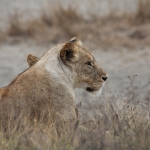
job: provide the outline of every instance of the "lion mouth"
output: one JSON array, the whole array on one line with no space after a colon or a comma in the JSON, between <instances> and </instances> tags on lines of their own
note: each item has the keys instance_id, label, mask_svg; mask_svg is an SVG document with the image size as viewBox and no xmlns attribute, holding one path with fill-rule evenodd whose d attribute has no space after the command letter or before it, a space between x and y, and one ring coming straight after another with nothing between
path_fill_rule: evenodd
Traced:
<instances>
[{"instance_id":1,"label":"lion mouth","mask_svg":"<svg viewBox=\"0 0 150 150\"><path fill-rule=\"evenodd\" d=\"M94 88L87 87L86 90L86 91L90 92L94 92L95 91Z\"/></svg>"}]
</instances>

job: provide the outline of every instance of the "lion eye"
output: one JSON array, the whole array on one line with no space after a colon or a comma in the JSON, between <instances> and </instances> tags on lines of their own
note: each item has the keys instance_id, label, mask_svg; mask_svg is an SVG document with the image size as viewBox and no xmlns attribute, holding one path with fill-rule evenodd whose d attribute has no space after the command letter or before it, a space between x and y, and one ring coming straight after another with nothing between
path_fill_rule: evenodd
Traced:
<instances>
[{"instance_id":1,"label":"lion eye","mask_svg":"<svg viewBox=\"0 0 150 150\"><path fill-rule=\"evenodd\" d=\"M91 62L89 60L87 63L86 61L86 65L91 66L93 66Z\"/></svg>"}]
</instances>

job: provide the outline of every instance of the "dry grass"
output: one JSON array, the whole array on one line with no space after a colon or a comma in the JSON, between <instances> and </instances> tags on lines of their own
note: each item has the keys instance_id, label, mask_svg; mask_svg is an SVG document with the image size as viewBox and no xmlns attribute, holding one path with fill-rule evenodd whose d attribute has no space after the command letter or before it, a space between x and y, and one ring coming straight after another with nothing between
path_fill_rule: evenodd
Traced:
<instances>
[{"instance_id":1,"label":"dry grass","mask_svg":"<svg viewBox=\"0 0 150 150\"><path fill-rule=\"evenodd\" d=\"M95 109L88 110L84 110L85 114L81 114L85 116L83 117L80 116L80 123L74 131L74 132L56 142L55 140L52 140L49 129L42 125L41 128L37 127L32 128L28 128L23 132L18 133L17 131L13 134L8 136L3 133L1 135L0 145L2 145L2 149L10 149L8 148L17 149L37 149L35 150L42 149L64 149L68 150L75 149L80 149L84 150L91 149L111 149L117 150L121 149L123 150L128 149L135 150L148 149L149 147L150 138L149 122L146 117L149 115L147 110L138 109L138 105L134 106L129 105L123 110L118 110L116 105L113 99L113 104L109 101L104 104L106 105L99 105L99 109L97 106L93 107ZM110 100L112 101L112 97ZM93 114L93 116L90 115Z\"/></svg>"},{"instance_id":2,"label":"dry grass","mask_svg":"<svg viewBox=\"0 0 150 150\"><path fill-rule=\"evenodd\" d=\"M32 30L33 30L33 27L29 27L29 24L24 24L22 20L20 19L22 18L17 12L15 13L9 17L9 23L8 21L9 26L7 30L8 37L9 36L20 36L18 37L23 36L28 37L32 37L34 33Z\"/></svg>"},{"instance_id":3,"label":"dry grass","mask_svg":"<svg viewBox=\"0 0 150 150\"><path fill-rule=\"evenodd\" d=\"M63 27L63 23L67 23L72 25L76 23L79 23L85 20L84 19L81 15L80 16L77 12L77 8L75 8L71 6L70 6L66 9L61 6L60 5L57 9L57 10L54 11L54 17L55 15L57 25L60 25L60 23Z\"/></svg>"},{"instance_id":4,"label":"dry grass","mask_svg":"<svg viewBox=\"0 0 150 150\"><path fill-rule=\"evenodd\" d=\"M85 19L84 17L80 15L75 7L69 6L65 8L60 5L58 5L57 9L51 10L43 10L40 17L35 19L31 18L33 20L24 20L18 13L14 13L14 15L10 16L9 22L9 26L0 38L1 42L5 41L7 42L10 37L12 41L13 40L18 40L22 41L27 40L31 40L39 44L45 45L51 43L57 43L63 40L65 41L75 36L83 40L87 47L94 49L98 48L107 50L108 49L119 50L123 48L130 49L138 49L142 47L146 47L150 46L149 39L150 41L150 30L149 23L150 13L148 8L150 3L149 0L145 0L143 1L139 1L137 12L134 14L123 14L119 16L112 13L106 16L100 17L93 15L89 14L89 19Z\"/></svg>"},{"instance_id":5,"label":"dry grass","mask_svg":"<svg viewBox=\"0 0 150 150\"><path fill-rule=\"evenodd\" d=\"M149 10L150 6L150 1L148 0L139 0L138 7L135 17L135 21L136 20L140 23L150 22L150 8Z\"/></svg>"},{"instance_id":6,"label":"dry grass","mask_svg":"<svg viewBox=\"0 0 150 150\"><path fill-rule=\"evenodd\" d=\"M147 98L140 100L136 98L136 88L134 88L134 78L137 76L132 76L134 77L129 77L130 81L130 85L129 90L124 96L114 96L116 95L105 96L105 102L102 104L100 104L96 101L86 105L78 105L79 115L79 123L78 121L73 125L68 125L68 128L74 129L66 135L60 139L54 138L54 126L47 126L41 122L40 124L35 124L31 126L26 125L23 127L18 128L20 122L16 122L15 126L10 131L8 128L7 132L1 131L0 134L1 139L0 142L0 148L4 150L6 149L21 150L46 150L50 149L55 150L81 150L105 149L118 150L138 150L149 149L150 137L150 100L149 93ZM117 101L124 102L123 109L119 109ZM145 88L150 85L149 84L145 86Z\"/></svg>"},{"instance_id":7,"label":"dry grass","mask_svg":"<svg viewBox=\"0 0 150 150\"><path fill-rule=\"evenodd\" d=\"M57 10L54 13L54 14L56 21L57 26L61 27L63 31L64 31L66 36L70 38L71 37L73 37L76 33L75 29L74 31L73 29L75 24L80 24L85 21L83 17L77 13L76 9L71 6L66 9L61 6L59 6Z\"/></svg>"}]
</instances>

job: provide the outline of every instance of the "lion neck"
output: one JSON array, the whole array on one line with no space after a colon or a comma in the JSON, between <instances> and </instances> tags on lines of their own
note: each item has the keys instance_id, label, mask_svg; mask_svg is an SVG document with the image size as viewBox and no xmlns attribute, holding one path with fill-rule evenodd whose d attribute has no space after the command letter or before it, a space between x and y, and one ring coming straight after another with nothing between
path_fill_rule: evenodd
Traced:
<instances>
[{"instance_id":1,"label":"lion neck","mask_svg":"<svg viewBox=\"0 0 150 150\"><path fill-rule=\"evenodd\" d=\"M63 62L60 57L60 51L63 44L60 44L50 50L42 57L40 61L39 60L35 66L36 67L38 67L39 69L36 70L43 71L40 68L43 67L46 72L47 76L47 78L51 78L49 79L56 81L56 83L57 85L57 81L69 89L74 96L75 81L76 75L74 72L74 71L67 67L66 66Z\"/></svg>"}]
</instances>

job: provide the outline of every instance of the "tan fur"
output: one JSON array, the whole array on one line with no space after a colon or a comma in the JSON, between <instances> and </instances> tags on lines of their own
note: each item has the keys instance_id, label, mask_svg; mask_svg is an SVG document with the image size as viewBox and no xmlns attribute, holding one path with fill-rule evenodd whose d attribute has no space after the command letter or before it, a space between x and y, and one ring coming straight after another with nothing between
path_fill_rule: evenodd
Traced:
<instances>
[{"instance_id":1,"label":"tan fur","mask_svg":"<svg viewBox=\"0 0 150 150\"><path fill-rule=\"evenodd\" d=\"M29 66L30 67L34 65L39 59L38 57L37 59L37 57L30 54L27 56L27 62Z\"/></svg>"},{"instance_id":2,"label":"tan fur","mask_svg":"<svg viewBox=\"0 0 150 150\"><path fill-rule=\"evenodd\" d=\"M37 59L37 57L30 54L27 56L27 62L29 66L30 67L34 65L39 59L38 57ZM75 107L75 111L77 119L78 119L78 111L77 107Z\"/></svg>"},{"instance_id":3,"label":"tan fur","mask_svg":"<svg viewBox=\"0 0 150 150\"><path fill-rule=\"evenodd\" d=\"M89 92L93 93L101 89L104 83L101 77L107 77L106 73L98 64L90 52L83 48L77 43L72 41L67 43L59 44L50 50L40 59L31 56L27 58L28 63L30 67L16 78L11 84L4 88L0 88L0 120L1 126L6 126L9 116L12 115L14 120L17 119L20 114L22 114L21 118L23 119L28 118L31 122L35 120L43 123L50 124L56 123L63 119L63 121L74 121L77 119L76 114L78 113L76 109L75 103L74 88L83 88Z\"/></svg>"}]
</instances>

